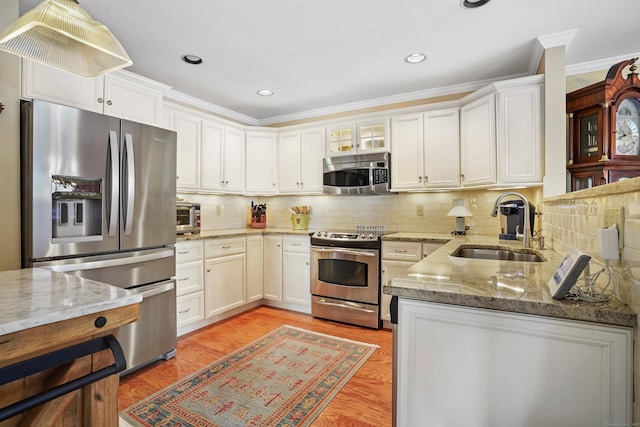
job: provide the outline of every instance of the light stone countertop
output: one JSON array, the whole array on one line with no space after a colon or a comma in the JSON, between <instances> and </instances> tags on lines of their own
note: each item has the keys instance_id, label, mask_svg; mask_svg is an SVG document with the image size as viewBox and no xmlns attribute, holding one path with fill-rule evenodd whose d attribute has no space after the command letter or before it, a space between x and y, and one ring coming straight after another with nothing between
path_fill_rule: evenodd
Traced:
<instances>
[{"instance_id":1,"label":"light stone countertop","mask_svg":"<svg viewBox=\"0 0 640 427\"><path fill-rule=\"evenodd\" d=\"M308 236L318 230L294 230L291 228L265 228L261 229L257 228L240 228L236 229L224 229L208 231L205 231L198 234L185 234L177 236L177 242L185 241L202 240L221 238L240 237L254 235L273 235L277 234L284 235L299 235Z\"/></svg>"},{"instance_id":2,"label":"light stone countertop","mask_svg":"<svg viewBox=\"0 0 640 427\"><path fill-rule=\"evenodd\" d=\"M41 268L0 271L0 336L47 324L79 317L141 302L141 295L103 283Z\"/></svg>"},{"instance_id":3,"label":"light stone countertop","mask_svg":"<svg viewBox=\"0 0 640 427\"><path fill-rule=\"evenodd\" d=\"M427 233L396 233L383 236L382 240L427 241L436 242L450 240L443 246L409 268L407 272L391 280L389 285L383 287L383 293L409 299L529 314L623 326L634 327L637 323L637 314L626 305L613 298L608 303L592 303L569 300L553 300L548 287L548 282L566 254L559 254L551 249L539 251L548 261L542 262L503 261L454 257L450 255L462 244L503 246L511 244L488 236L459 236L431 235ZM522 247L522 242L516 241L511 246Z\"/></svg>"}]
</instances>

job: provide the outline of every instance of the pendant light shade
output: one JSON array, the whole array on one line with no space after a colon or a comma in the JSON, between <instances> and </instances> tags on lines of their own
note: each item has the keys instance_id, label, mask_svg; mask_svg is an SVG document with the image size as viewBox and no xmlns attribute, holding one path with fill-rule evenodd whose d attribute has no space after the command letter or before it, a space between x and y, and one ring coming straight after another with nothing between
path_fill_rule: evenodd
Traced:
<instances>
[{"instance_id":1,"label":"pendant light shade","mask_svg":"<svg viewBox=\"0 0 640 427\"><path fill-rule=\"evenodd\" d=\"M131 60L120 43L106 27L93 19L80 5L71 0L46 0L26 13L8 27L0 36L0 49L25 58L87 77L94 77L131 65Z\"/></svg>"}]
</instances>

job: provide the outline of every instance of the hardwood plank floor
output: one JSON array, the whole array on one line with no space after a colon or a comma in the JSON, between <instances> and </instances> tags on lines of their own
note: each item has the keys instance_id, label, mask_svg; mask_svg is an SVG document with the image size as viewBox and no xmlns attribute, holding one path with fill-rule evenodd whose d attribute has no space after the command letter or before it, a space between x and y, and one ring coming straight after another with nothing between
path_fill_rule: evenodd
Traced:
<instances>
[{"instance_id":1,"label":"hardwood plank floor","mask_svg":"<svg viewBox=\"0 0 640 427\"><path fill-rule=\"evenodd\" d=\"M151 394L272 331L282 325L289 325L317 332L380 346L316 419L312 425L317 426L363 427L368 426L390 426L392 406L392 334L390 330L373 330L314 318L308 315L265 306L262 306L178 338L177 356L167 361L156 362L142 369L121 378L119 390L119 409L122 410Z\"/></svg>"}]
</instances>

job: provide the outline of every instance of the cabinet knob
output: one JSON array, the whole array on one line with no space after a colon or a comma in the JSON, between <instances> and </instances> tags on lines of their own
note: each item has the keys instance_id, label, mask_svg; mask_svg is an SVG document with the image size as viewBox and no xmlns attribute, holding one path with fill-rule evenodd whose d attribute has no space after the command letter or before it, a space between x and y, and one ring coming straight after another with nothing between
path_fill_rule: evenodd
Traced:
<instances>
[{"instance_id":1,"label":"cabinet knob","mask_svg":"<svg viewBox=\"0 0 640 427\"><path fill-rule=\"evenodd\" d=\"M419 176L418 179L419 182L422 182L422 176Z\"/></svg>"},{"instance_id":2,"label":"cabinet knob","mask_svg":"<svg viewBox=\"0 0 640 427\"><path fill-rule=\"evenodd\" d=\"M107 105L112 105L112 101L110 100L108 100L107 103Z\"/></svg>"},{"instance_id":3,"label":"cabinet knob","mask_svg":"<svg viewBox=\"0 0 640 427\"><path fill-rule=\"evenodd\" d=\"M211 269L207 269L206 272L209 273L211 272Z\"/></svg>"},{"instance_id":4,"label":"cabinet knob","mask_svg":"<svg viewBox=\"0 0 640 427\"><path fill-rule=\"evenodd\" d=\"M99 98L97 99L98 103L103 103L104 102L103 98Z\"/></svg>"},{"instance_id":5,"label":"cabinet knob","mask_svg":"<svg viewBox=\"0 0 640 427\"><path fill-rule=\"evenodd\" d=\"M466 179L465 178L464 174L462 174L460 175L462 180Z\"/></svg>"},{"instance_id":6,"label":"cabinet knob","mask_svg":"<svg viewBox=\"0 0 640 427\"><path fill-rule=\"evenodd\" d=\"M427 183L428 181L428 176L424 176L424 182Z\"/></svg>"}]
</instances>

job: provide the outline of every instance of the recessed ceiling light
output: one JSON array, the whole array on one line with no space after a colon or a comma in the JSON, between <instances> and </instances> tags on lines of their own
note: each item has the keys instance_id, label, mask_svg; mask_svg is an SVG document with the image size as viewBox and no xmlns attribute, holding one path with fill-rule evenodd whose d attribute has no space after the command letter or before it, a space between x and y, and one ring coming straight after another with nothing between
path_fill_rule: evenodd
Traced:
<instances>
[{"instance_id":1,"label":"recessed ceiling light","mask_svg":"<svg viewBox=\"0 0 640 427\"><path fill-rule=\"evenodd\" d=\"M461 0L461 6L464 8L475 8L480 7L488 3L491 0Z\"/></svg>"},{"instance_id":2,"label":"recessed ceiling light","mask_svg":"<svg viewBox=\"0 0 640 427\"><path fill-rule=\"evenodd\" d=\"M272 96L273 94L274 93L270 90L266 89L262 89L257 91L257 94L261 96Z\"/></svg>"},{"instance_id":3,"label":"recessed ceiling light","mask_svg":"<svg viewBox=\"0 0 640 427\"><path fill-rule=\"evenodd\" d=\"M410 55L405 58L405 62L413 64L422 62L426 59L426 55L419 53L415 53Z\"/></svg>"},{"instance_id":4,"label":"recessed ceiling light","mask_svg":"<svg viewBox=\"0 0 640 427\"><path fill-rule=\"evenodd\" d=\"M195 55L188 54L181 56L182 61L189 64L193 64L195 65L200 64L204 61L199 57Z\"/></svg>"}]
</instances>

